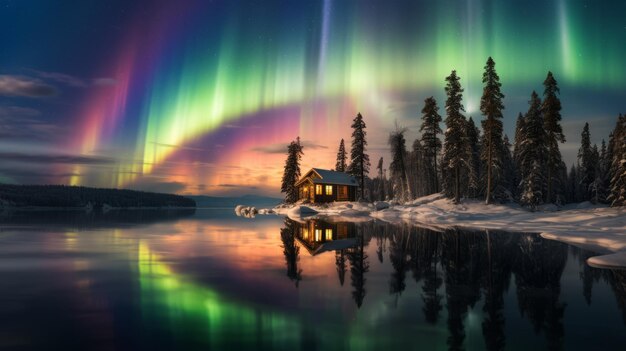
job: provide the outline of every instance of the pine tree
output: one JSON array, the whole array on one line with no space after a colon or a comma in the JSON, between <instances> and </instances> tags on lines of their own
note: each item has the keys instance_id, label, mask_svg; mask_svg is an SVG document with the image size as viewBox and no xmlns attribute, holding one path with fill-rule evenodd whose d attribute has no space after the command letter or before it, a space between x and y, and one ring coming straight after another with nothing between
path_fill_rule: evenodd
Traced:
<instances>
[{"instance_id":1,"label":"pine tree","mask_svg":"<svg viewBox=\"0 0 626 351\"><path fill-rule=\"evenodd\" d=\"M608 200L613 207L626 205L626 115L621 115L620 113L616 126L613 131L612 136L609 141L609 145L607 153L611 158L611 165L609 173L610 181L610 193Z\"/></svg>"},{"instance_id":2,"label":"pine tree","mask_svg":"<svg viewBox=\"0 0 626 351\"><path fill-rule=\"evenodd\" d=\"M298 189L295 185L299 179L301 174L300 167L300 161L303 154L303 147L300 142L300 138L298 136L296 140L291 142L288 147L287 157L285 165L282 179L281 192L285 193L285 203L294 203L299 199Z\"/></svg>"},{"instance_id":3,"label":"pine tree","mask_svg":"<svg viewBox=\"0 0 626 351\"><path fill-rule=\"evenodd\" d=\"M464 90L462 88L455 70L453 70L450 76L446 77L447 83L445 89L447 97L445 106L446 110L446 118L445 122L447 127L444 137L442 164L442 182L444 186L444 190L447 196L453 198L455 203L459 203L462 191L461 186L461 181L463 174L468 168L468 163L469 155L465 130L467 125L467 121L463 115L464 109L462 105L462 94Z\"/></svg>"},{"instance_id":4,"label":"pine tree","mask_svg":"<svg viewBox=\"0 0 626 351\"><path fill-rule=\"evenodd\" d=\"M481 151L484 140L480 141L480 133L471 116L468 120L466 129L467 141L467 145L469 148L469 155L467 181L466 188L468 197L475 198L479 196L480 190Z\"/></svg>"},{"instance_id":5,"label":"pine tree","mask_svg":"<svg viewBox=\"0 0 626 351\"><path fill-rule=\"evenodd\" d=\"M521 171L520 158L519 154L520 154L522 147L523 134L524 124L524 117L520 111L517 119L514 139L513 152L513 161L515 169L514 178L512 182L512 188L515 195L516 193L517 195L521 180L521 176L520 171Z\"/></svg>"},{"instance_id":6,"label":"pine tree","mask_svg":"<svg viewBox=\"0 0 626 351\"><path fill-rule=\"evenodd\" d=\"M505 133L503 140L502 149L503 160L502 158L503 172L502 188L507 192L503 194L493 194L502 201L503 200L511 201L513 197L514 189L517 186L514 182L516 177L515 172L516 174L515 166L512 155L511 150L511 145L508 137Z\"/></svg>"},{"instance_id":7,"label":"pine tree","mask_svg":"<svg viewBox=\"0 0 626 351\"><path fill-rule=\"evenodd\" d=\"M396 130L391 133L388 140L391 149L392 157L392 161L389 167L393 181L394 181L395 189L394 193L395 197L401 201L405 201L411 198L411 191L407 175L407 158L406 141L404 135L406 129L396 127Z\"/></svg>"},{"instance_id":8,"label":"pine tree","mask_svg":"<svg viewBox=\"0 0 626 351\"><path fill-rule=\"evenodd\" d=\"M365 176L368 174L370 165L369 156L366 152L367 141L366 140L366 125L361 114L359 112L354 119L352 125L353 131L352 135L351 160L348 170L349 173L357 178L361 192L360 198L364 200Z\"/></svg>"},{"instance_id":9,"label":"pine tree","mask_svg":"<svg viewBox=\"0 0 626 351\"><path fill-rule=\"evenodd\" d=\"M339 148L338 150L336 163L335 167L335 171L341 172L345 172L347 167L347 154L345 148L344 141L343 137L340 142Z\"/></svg>"},{"instance_id":10,"label":"pine tree","mask_svg":"<svg viewBox=\"0 0 626 351\"><path fill-rule=\"evenodd\" d=\"M595 178L595 166L593 158L593 151L591 146L589 124L586 122L581 135L581 145L578 153L578 157L581 179L580 185L582 189L583 201L591 200L590 187Z\"/></svg>"},{"instance_id":11,"label":"pine tree","mask_svg":"<svg viewBox=\"0 0 626 351\"><path fill-rule=\"evenodd\" d=\"M524 205L529 207L533 210L543 202L543 192L545 179L542 173L542 167L544 162L543 158L546 152L546 148L544 143L545 135L543 124L543 118L541 112L541 102L538 95L533 91L529 102L530 106L528 111L524 118L523 128L520 137L520 150L518 155L519 161L521 181L520 186L520 202Z\"/></svg>"},{"instance_id":12,"label":"pine tree","mask_svg":"<svg viewBox=\"0 0 626 351\"><path fill-rule=\"evenodd\" d=\"M482 121L483 133L483 139L481 155L481 159L485 168L485 178L483 182L485 185L485 190L486 204L491 203L493 190L501 186L503 169L502 164L502 138L503 128L501 119L503 118L502 111L504 108L502 101L505 95L500 92L501 84L495 69L495 63L490 56L484 68L485 70L482 81L485 85L483 89L483 94L481 98L480 110L486 118Z\"/></svg>"},{"instance_id":13,"label":"pine tree","mask_svg":"<svg viewBox=\"0 0 626 351\"><path fill-rule=\"evenodd\" d=\"M379 161L377 166L379 183L378 190L379 195L379 199L380 201L384 201L386 196L385 191L385 181L384 176L383 161L383 157L381 157Z\"/></svg>"},{"instance_id":14,"label":"pine tree","mask_svg":"<svg viewBox=\"0 0 626 351\"><path fill-rule=\"evenodd\" d=\"M439 192L439 184L437 162L437 158L442 145L438 135L442 133L440 126L442 119L438 112L439 108L435 99L431 96L425 100L425 105L421 112L422 112L422 124L419 131L422 133L422 145L424 152L424 157L429 160L429 165L433 168L431 173L435 176L432 182L434 185L434 192Z\"/></svg>"},{"instance_id":15,"label":"pine tree","mask_svg":"<svg viewBox=\"0 0 626 351\"><path fill-rule=\"evenodd\" d=\"M542 106L542 110L544 117L544 126L546 134L546 143L548 150L546 163L547 177L547 182L546 203L552 203L555 197L553 196L554 190L559 185L554 182L558 180L557 175L557 171L562 161L558 143L565 143L565 137L560 124L561 118L561 103L557 95L559 92L557 82L553 76L552 72L548 72L547 76L543 84L545 88L544 93L544 98Z\"/></svg>"}]
</instances>

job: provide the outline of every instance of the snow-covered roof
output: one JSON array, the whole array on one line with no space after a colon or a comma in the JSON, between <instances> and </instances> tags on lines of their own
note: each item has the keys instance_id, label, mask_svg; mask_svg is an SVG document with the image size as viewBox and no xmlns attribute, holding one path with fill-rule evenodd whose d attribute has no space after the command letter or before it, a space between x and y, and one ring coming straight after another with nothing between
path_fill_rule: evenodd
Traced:
<instances>
[{"instance_id":1,"label":"snow-covered roof","mask_svg":"<svg viewBox=\"0 0 626 351\"><path fill-rule=\"evenodd\" d=\"M297 183L296 185L298 185L306 179L311 179L314 184L320 183L327 184L346 185L353 186L357 186L358 184L355 178L347 173L316 168L312 168L311 170L306 173ZM313 172L319 177L311 176Z\"/></svg>"}]
</instances>

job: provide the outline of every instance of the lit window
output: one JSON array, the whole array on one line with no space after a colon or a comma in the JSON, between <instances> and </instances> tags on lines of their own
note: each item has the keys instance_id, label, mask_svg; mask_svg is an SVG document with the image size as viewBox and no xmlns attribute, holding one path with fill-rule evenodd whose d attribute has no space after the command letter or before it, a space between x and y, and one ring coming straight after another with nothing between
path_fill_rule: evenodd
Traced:
<instances>
[{"instance_id":1,"label":"lit window","mask_svg":"<svg viewBox=\"0 0 626 351\"><path fill-rule=\"evenodd\" d=\"M332 229L325 229L325 241L330 241L332 240L332 236L333 232Z\"/></svg>"},{"instance_id":2,"label":"lit window","mask_svg":"<svg viewBox=\"0 0 626 351\"><path fill-rule=\"evenodd\" d=\"M338 197L343 198L348 198L348 187L346 186L338 186Z\"/></svg>"},{"instance_id":3,"label":"lit window","mask_svg":"<svg viewBox=\"0 0 626 351\"><path fill-rule=\"evenodd\" d=\"M321 241L322 231L321 229L315 229L315 236L314 241L317 242Z\"/></svg>"},{"instance_id":4,"label":"lit window","mask_svg":"<svg viewBox=\"0 0 626 351\"><path fill-rule=\"evenodd\" d=\"M318 195L322 195L322 186L320 185L316 185L315 188L315 194Z\"/></svg>"},{"instance_id":5,"label":"lit window","mask_svg":"<svg viewBox=\"0 0 626 351\"><path fill-rule=\"evenodd\" d=\"M326 185L325 189L326 193L326 195L332 195L332 185Z\"/></svg>"}]
</instances>

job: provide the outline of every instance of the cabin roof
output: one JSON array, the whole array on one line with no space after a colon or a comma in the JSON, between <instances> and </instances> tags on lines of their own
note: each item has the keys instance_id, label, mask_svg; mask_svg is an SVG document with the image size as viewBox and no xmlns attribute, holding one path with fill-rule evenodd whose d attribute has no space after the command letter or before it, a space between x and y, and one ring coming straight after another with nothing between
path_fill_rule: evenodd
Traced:
<instances>
[{"instance_id":1,"label":"cabin roof","mask_svg":"<svg viewBox=\"0 0 626 351\"><path fill-rule=\"evenodd\" d=\"M295 185L299 185L307 179L311 179L314 184L333 184L340 185L357 186L357 182L355 178L347 173L316 168L311 168ZM317 174L319 177L312 177L313 174Z\"/></svg>"}]
</instances>

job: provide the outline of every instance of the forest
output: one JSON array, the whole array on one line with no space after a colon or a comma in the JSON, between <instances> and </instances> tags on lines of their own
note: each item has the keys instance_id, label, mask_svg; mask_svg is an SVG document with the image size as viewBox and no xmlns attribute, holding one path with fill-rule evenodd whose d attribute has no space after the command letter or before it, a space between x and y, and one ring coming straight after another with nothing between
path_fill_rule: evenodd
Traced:
<instances>
[{"instance_id":1,"label":"forest","mask_svg":"<svg viewBox=\"0 0 626 351\"><path fill-rule=\"evenodd\" d=\"M340 142L334 170L349 173L358 180L360 201L392 200L405 203L422 196L442 192L456 203L468 198L483 199L486 204L495 203L517 202L533 211L545 204L561 205L585 201L608 204L615 207L626 205L626 114L617 116L614 131L599 145L592 145L589 124L585 123L581 133L577 161L569 167L563 161L559 145L566 141L562 128L560 92L557 81L552 72L548 72L543 84L543 92L541 96L535 91L531 92L528 102L528 110L517 115L515 134L513 140L503 133L504 96L494 60L490 56L484 67L482 96L480 102L480 110L483 116L479 127L472 117L466 118L463 103L463 89L455 69L445 80L445 116L440 115L438 103L432 96L425 99L421 113L420 135L407 151L406 128L397 125L388 138L391 162L386 167L382 156L378 161L374 176L369 176L371 165L367 152L366 125L360 112L353 120L351 150L348 154L343 138ZM297 189L293 186L300 176L299 163L304 153L300 140L296 138L288 147L281 189L288 204L297 201ZM441 122L446 126L442 131Z\"/></svg>"},{"instance_id":2,"label":"forest","mask_svg":"<svg viewBox=\"0 0 626 351\"><path fill-rule=\"evenodd\" d=\"M44 207L67 208L77 208L81 207L98 209L107 206L114 208L132 208L149 207L154 208L177 207L185 207L192 208L197 206L194 200L178 195L146 192L130 190L97 188L59 185L18 185L0 184L0 206L9 208L16 207Z\"/></svg>"}]
</instances>

